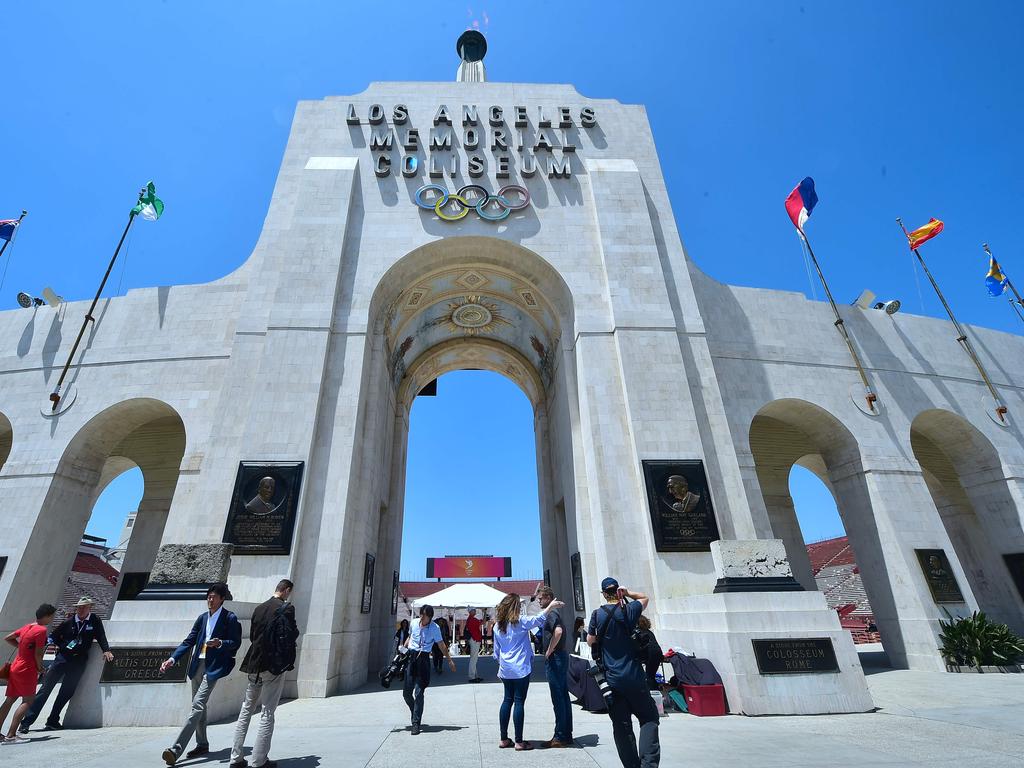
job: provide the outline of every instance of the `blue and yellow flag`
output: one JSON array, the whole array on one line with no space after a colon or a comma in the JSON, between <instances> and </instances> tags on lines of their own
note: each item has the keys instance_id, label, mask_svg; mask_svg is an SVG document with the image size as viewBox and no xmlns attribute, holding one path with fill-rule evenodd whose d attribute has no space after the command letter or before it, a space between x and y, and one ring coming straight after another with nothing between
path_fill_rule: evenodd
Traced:
<instances>
[{"instance_id":1,"label":"blue and yellow flag","mask_svg":"<svg viewBox=\"0 0 1024 768\"><path fill-rule=\"evenodd\" d=\"M992 297L999 297L1005 292L1008 281L1004 274L1002 273L998 264L994 257L990 256L990 268L985 279L986 286L989 292Z\"/></svg>"}]
</instances>

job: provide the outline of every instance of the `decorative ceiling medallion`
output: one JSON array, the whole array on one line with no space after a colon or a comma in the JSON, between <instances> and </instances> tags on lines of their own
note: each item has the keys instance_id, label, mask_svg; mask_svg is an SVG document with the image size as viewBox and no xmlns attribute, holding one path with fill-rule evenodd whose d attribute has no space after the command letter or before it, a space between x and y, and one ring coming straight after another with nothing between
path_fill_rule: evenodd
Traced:
<instances>
[{"instance_id":1,"label":"decorative ceiling medallion","mask_svg":"<svg viewBox=\"0 0 1024 768\"><path fill-rule=\"evenodd\" d=\"M435 322L444 325L452 335L461 332L467 335L474 336L482 333L487 334L494 333L499 325L512 325L510 321L503 317L498 304L487 300L479 296L471 295L459 299L448 304L448 312Z\"/></svg>"},{"instance_id":2,"label":"decorative ceiling medallion","mask_svg":"<svg viewBox=\"0 0 1024 768\"><path fill-rule=\"evenodd\" d=\"M469 329L477 329L485 326L491 323L492 319L492 314L487 308L479 304L463 304L454 311L451 316L451 321L456 325L462 328Z\"/></svg>"},{"instance_id":3,"label":"decorative ceiling medallion","mask_svg":"<svg viewBox=\"0 0 1024 768\"><path fill-rule=\"evenodd\" d=\"M486 285L490 282L485 276L474 270L469 270L463 274L458 278L454 280L455 284L468 289L476 290Z\"/></svg>"},{"instance_id":4,"label":"decorative ceiling medallion","mask_svg":"<svg viewBox=\"0 0 1024 768\"><path fill-rule=\"evenodd\" d=\"M530 310L539 310L540 306L532 290L519 289L518 294Z\"/></svg>"}]
</instances>

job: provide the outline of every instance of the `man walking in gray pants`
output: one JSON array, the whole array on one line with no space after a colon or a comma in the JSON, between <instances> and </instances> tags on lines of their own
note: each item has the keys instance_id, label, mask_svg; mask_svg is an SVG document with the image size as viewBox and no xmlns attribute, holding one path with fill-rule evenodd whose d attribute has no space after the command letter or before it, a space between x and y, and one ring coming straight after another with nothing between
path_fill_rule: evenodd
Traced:
<instances>
[{"instance_id":1,"label":"man walking in gray pants","mask_svg":"<svg viewBox=\"0 0 1024 768\"><path fill-rule=\"evenodd\" d=\"M217 582L207 590L208 611L197 618L189 634L168 659L161 664L160 671L164 672L185 656L191 649L195 649L188 666L188 677L192 680L193 700L189 716L173 745L163 751L162 757L168 766L173 766L195 733L197 746L185 755L189 759L208 754L209 750L206 727L208 702L217 681L231 672L235 662L235 655L241 644L241 626L235 614L223 608L223 602L233 599L226 583Z\"/></svg>"},{"instance_id":2,"label":"man walking in gray pants","mask_svg":"<svg viewBox=\"0 0 1024 768\"><path fill-rule=\"evenodd\" d=\"M282 579L277 585L273 596L255 609L251 623L250 639L252 643L243 660L241 670L248 674L248 684L236 727L229 768L276 768L276 762L268 758L275 720L275 710L280 700L287 671L293 669L296 656L296 643L299 633L296 622L294 607L289 601L294 585L289 579ZM243 757L244 742L253 713L261 707L261 711L255 743L249 764Z\"/></svg>"}]
</instances>

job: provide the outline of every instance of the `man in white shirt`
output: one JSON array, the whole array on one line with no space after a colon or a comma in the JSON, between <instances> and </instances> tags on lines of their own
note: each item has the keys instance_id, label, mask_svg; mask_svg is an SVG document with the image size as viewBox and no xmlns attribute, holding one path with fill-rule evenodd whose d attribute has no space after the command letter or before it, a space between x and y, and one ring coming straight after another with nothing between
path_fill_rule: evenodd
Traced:
<instances>
[{"instance_id":1,"label":"man in white shirt","mask_svg":"<svg viewBox=\"0 0 1024 768\"><path fill-rule=\"evenodd\" d=\"M448 661L451 671L455 672L456 668L441 634L440 628L433 621L434 609L426 604L419 609L419 620L411 627L409 636L402 647L408 652L414 654L406 670L403 692L404 698L411 712L411 735L419 735L424 704L424 691L430 685L431 665L431 650L436 642Z\"/></svg>"}]
</instances>

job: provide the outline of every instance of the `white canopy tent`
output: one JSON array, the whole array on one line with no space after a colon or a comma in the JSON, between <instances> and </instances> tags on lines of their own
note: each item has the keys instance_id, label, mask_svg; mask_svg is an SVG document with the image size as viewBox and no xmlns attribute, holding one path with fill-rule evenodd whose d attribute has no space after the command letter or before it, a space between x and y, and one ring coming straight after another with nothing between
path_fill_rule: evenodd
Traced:
<instances>
[{"instance_id":1,"label":"white canopy tent","mask_svg":"<svg viewBox=\"0 0 1024 768\"><path fill-rule=\"evenodd\" d=\"M412 605L415 610L424 605L430 605L436 608L455 609L473 607L481 608L490 611L505 597L505 593L481 583L456 583L436 592L413 601Z\"/></svg>"}]
</instances>

